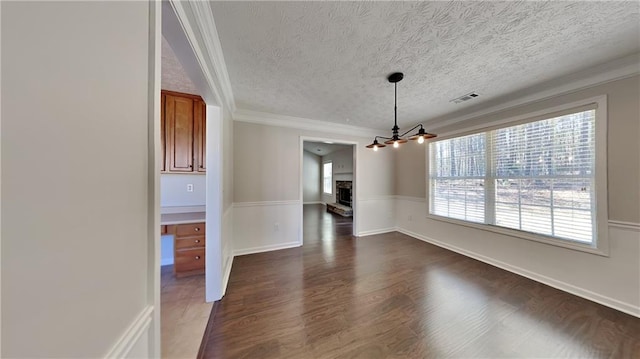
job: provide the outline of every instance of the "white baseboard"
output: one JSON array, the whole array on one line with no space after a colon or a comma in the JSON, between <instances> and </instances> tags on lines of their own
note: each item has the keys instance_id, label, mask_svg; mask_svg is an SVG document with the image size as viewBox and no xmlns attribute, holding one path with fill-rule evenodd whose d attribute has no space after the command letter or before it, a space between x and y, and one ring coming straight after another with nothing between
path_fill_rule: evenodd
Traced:
<instances>
[{"instance_id":1,"label":"white baseboard","mask_svg":"<svg viewBox=\"0 0 640 359\"><path fill-rule=\"evenodd\" d=\"M228 284L233 263L234 257L232 254L227 262L226 268L224 270L223 279L222 296L224 296L225 295Z\"/></svg>"},{"instance_id":2,"label":"white baseboard","mask_svg":"<svg viewBox=\"0 0 640 359\"><path fill-rule=\"evenodd\" d=\"M374 230L364 231L359 232L356 236L359 237L369 236L374 235L388 233L396 231L396 228L394 227L390 228L387 228Z\"/></svg>"},{"instance_id":3,"label":"white baseboard","mask_svg":"<svg viewBox=\"0 0 640 359\"><path fill-rule=\"evenodd\" d=\"M302 244L296 241L294 242L288 242L271 245L257 247L234 250L234 257L237 256L251 254L266 252L297 247L300 247Z\"/></svg>"},{"instance_id":4,"label":"white baseboard","mask_svg":"<svg viewBox=\"0 0 640 359\"><path fill-rule=\"evenodd\" d=\"M154 307L150 305L143 309L124 332L111 349L106 355L105 358L127 358L138 342L148 339L150 325L152 320L152 316L154 311ZM147 338L142 335L147 334Z\"/></svg>"},{"instance_id":5,"label":"white baseboard","mask_svg":"<svg viewBox=\"0 0 640 359\"><path fill-rule=\"evenodd\" d=\"M423 241L452 251L494 266L544 284L589 300L620 311L636 317L640 317L640 308L628 303L623 302L558 280L494 259L447 243L400 228L396 228L398 232Z\"/></svg>"}]
</instances>

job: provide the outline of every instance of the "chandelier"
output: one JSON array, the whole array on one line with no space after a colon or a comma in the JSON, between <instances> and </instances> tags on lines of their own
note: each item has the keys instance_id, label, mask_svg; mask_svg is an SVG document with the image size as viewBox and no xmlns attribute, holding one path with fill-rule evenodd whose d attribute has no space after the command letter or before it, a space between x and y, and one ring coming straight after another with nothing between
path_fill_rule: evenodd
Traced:
<instances>
[{"instance_id":1,"label":"chandelier","mask_svg":"<svg viewBox=\"0 0 640 359\"><path fill-rule=\"evenodd\" d=\"M394 126L392 129L392 137L375 136L373 142L365 147L371 148L375 151L382 147L386 147L386 145L393 145L394 148L398 148L400 144L408 142L408 140L417 140L421 145L427 139L437 137L437 135L429 133L425 131L422 124L418 124L399 136L399 128L397 124L397 83L403 79L404 75L398 72L399 73L393 73L388 76L388 81L394 84ZM406 139L403 137L418 128L419 128L418 132ZM382 139L387 140L383 143L379 143L377 139Z\"/></svg>"}]
</instances>

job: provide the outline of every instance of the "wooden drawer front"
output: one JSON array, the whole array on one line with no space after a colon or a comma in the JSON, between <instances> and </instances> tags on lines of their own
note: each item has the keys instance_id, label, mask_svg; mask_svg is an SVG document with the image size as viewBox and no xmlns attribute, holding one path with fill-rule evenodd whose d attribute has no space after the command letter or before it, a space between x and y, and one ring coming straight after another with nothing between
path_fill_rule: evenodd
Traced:
<instances>
[{"instance_id":1,"label":"wooden drawer front","mask_svg":"<svg viewBox=\"0 0 640 359\"><path fill-rule=\"evenodd\" d=\"M204 248L205 246L205 237L203 236L198 236L196 237L176 238L175 243L175 249L177 250L191 248Z\"/></svg>"},{"instance_id":2,"label":"wooden drawer front","mask_svg":"<svg viewBox=\"0 0 640 359\"><path fill-rule=\"evenodd\" d=\"M205 223L191 223L189 224L180 224L175 227L177 227L176 231L176 235L180 237L198 235L204 235L205 231Z\"/></svg>"},{"instance_id":3,"label":"wooden drawer front","mask_svg":"<svg viewBox=\"0 0 640 359\"><path fill-rule=\"evenodd\" d=\"M176 272L191 271L200 269L204 270L205 266L205 248L199 248L197 249L193 249L176 251L175 254L174 264Z\"/></svg>"}]
</instances>

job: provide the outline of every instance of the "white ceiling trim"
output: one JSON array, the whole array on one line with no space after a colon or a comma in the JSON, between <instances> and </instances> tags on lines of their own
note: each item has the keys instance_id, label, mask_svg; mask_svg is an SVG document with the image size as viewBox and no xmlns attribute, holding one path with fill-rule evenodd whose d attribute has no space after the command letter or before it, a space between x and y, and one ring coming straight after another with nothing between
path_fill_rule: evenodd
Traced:
<instances>
[{"instance_id":1,"label":"white ceiling trim","mask_svg":"<svg viewBox=\"0 0 640 359\"><path fill-rule=\"evenodd\" d=\"M614 61L583 71L569 75L555 81L554 82L560 81L560 85L548 88L523 97L497 105L478 110L462 116L442 121L423 121L423 124L431 130L441 128L482 116L506 110L527 104L533 103L609 82L622 79L640 74L640 54L633 54ZM567 81L561 81L563 79L567 79Z\"/></svg>"},{"instance_id":2,"label":"white ceiling trim","mask_svg":"<svg viewBox=\"0 0 640 359\"><path fill-rule=\"evenodd\" d=\"M231 113L236 110L235 102L221 46L209 2L203 1L189 2L185 1L171 0L171 4L180 22L209 85L213 90L218 103L226 105Z\"/></svg>"},{"instance_id":3,"label":"white ceiling trim","mask_svg":"<svg viewBox=\"0 0 640 359\"><path fill-rule=\"evenodd\" d=\"M321 132L327 133L348 135L360 137L373 137L377 135L381 135L383 131L360 127L329 122L290 116L280 115L248 110L238 109L233 114L233 119L236 121L272 126L282 127Z\"/></svg>"}]
</instances>

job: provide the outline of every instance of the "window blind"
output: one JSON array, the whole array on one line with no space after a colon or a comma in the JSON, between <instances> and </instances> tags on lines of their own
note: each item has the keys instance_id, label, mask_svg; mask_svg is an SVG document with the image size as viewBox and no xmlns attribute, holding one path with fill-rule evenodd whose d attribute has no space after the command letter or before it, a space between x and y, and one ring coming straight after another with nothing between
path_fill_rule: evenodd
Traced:
<instances>
[{"instance_id":1,"label":"window blind","mask_svg":"<svg viewBox=\"0 0 640 359\"><path fill-rule=\"evenodd\" d=\"M433 142L430 146L430 214L504 227L584 243L593 243L595 236L595 109L590 109L559 116L496 129L480 133Z\"/></svg>"}]
</instances>

